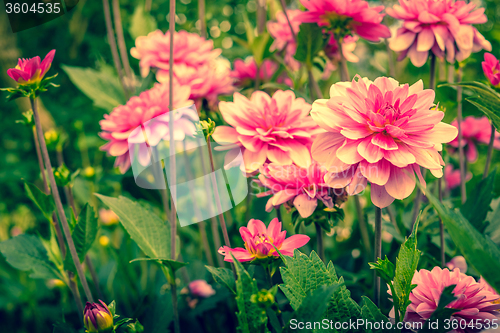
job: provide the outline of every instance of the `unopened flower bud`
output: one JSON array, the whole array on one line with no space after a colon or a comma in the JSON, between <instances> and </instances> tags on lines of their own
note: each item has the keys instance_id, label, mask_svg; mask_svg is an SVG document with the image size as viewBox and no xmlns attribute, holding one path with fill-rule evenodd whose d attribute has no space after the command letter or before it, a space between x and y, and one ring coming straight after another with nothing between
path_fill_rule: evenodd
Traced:
<instances>
[{"instance_id":1,"label":"unopened flower bud","mask_svg":"<svg viewBox=\"0 0 500 333\"><path fill-rule=\"evenodd\" d=\"M262 290L257 293L258 294L253 294L250 299L251 303L256 303L261 307L266 308L270 306L274 303L275 298L272 292L268 290L262 289Z\"/></svg>"},{"instance_id":2,"label":"unopened flower bud","mask_svg":"<svg viewBox=\"0 0 500 333\"><path fill-rule=\"evenodd\" d=\"M44 133L44 137L46 142L47 148L50 150L55 150L59 141L60 137L60 133L52 128Z\"/></svg>"},{"instance_id":3,"label":"unopened flower bud","mask_svg":"<svg viewBox=\"0 0 500 333\"><path fill-rule=\"evenodd\" d=\"M16 123L19 123L31 128L32 127L35 125L33 115L32 109L27 111L22 113L22 119L18 120L16 120Z\"/></svg>"},{"instance_id":4,"label":"unopened flower bud","mask_svg":"<svg viewBox=\"0 0 500 333\"><path fill-rule=\"evenodd\" d=\"M200 122L196 124L196 136L202 137L206 137L205 138L210 136L214 133L215 127L217 125L209 117L207 121L200 121Z\"/></svg>"},{"instance_id":5,"label":"unopened flower bud","mask_svg":"<svg viewBox=\"0 0 500 333\"><path fill-rule=\"evenodd\" d=\"M140 324L138 320L137 319L134 323L130 323L126 326L125 331L128 333L140 333L144 332L144 327Z\"/></svg>"},{"instance_id":6,"label":"unopened flower bud","mask_svg":"<svg viewBox=\"0 0 500 333\"><path fill-rule=\"evenodd\" d=\"M113 317L110 311L105 303L99 300L100 304L87 302L85 307L84 314L84 325L87 333L91 333L98 332L98 333L111 332L113 331Z\"/></svg>"},{"instance_id":7,"label":"unopened flower bud","mask_svg":"<svg viewBox=\"0 0 500 333\"><path fill-rule=\"evenodd\" d=\"M83 170L82 175L87 178L91 178L94 177L95 173L95 169L93 167L89 166Z\"/></svg>"},{"instance_id":8,"label":"unopened flower bud","mask_svg":"<svg viewBox=\"0 0 500 333\"><path fill-rule=\"evenodd\" d=\"M69 169L63 164L53 171L54 173L54 177L58 186L63 187L69 184L71 180L71 173Z\"/></svg>"}]
</instances>

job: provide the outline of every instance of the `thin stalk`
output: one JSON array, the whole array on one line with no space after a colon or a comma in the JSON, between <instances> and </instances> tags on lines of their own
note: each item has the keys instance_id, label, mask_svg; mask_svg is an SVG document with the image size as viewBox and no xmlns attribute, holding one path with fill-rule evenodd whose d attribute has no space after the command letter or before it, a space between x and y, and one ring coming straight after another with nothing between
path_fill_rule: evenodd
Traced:
<instances>
[{"instance_id":1,"label":"thin stalk","mask_svg":"<svg viewBox=\"0 0 500 333\"><path fill-rule=\"evenodd\" d=\"M389 218L395 229L397 233L401 234L400 230L395 217L394 213L391 208L391 206L387 206L389 207L386 207L387 214L389 215Z\"/></svg>"},{"instance_id":2,"label":"thin stalk","mask_svg":"<svg viewBox=\"0 0 500 333\"><path fill-rule=\"evenodd\" d=\"M444 231L444 224L442 219L440 217L440 247L441 267L445 268L445 252ZM441 177L437 179L438 183L438 197L440 202L442 203L443 196L442 185L443 181Z\"/></svg>"},{"instance_id":3,"label":"thin stalk","mask_svg":"<svg viewBox=\"0 0 500 333\"><path fill-rule=\"evenodd\" d=\"M467 198L466 193L465 174L466 172L465 167L464 148L461 143L463 139L462 124L463 119L462 116L462 87L458 85L457 90L457 119L458 137L458 141L460 172L460 188L462 205L466 202ZM462 68L463 67L459 66L458 73L458 83L460 83L462 79Z\"/></svg>"},{"instance_id":4,"label":"thin stalk","mask_svg":"<svg viewBox=\"0 0 500 333\"><path fill-rule=\"evenodd\" d=\"M77 306L78 312L81 321L83 318L83 306L77 284L75 281L73 273L68 271L68 285L73 295L75 302Z\"/></svg>"},{"instance_id":5,"label":"thin stalk","mask_svg":"<svg viewBox=\"0 0 500 333\"><path fill-rule=\"evenodd\" d=\"M269 285L269 288L271 288L273 287L272 278L271 269L270 265L269 265L264 266L264 267L266 274L267 281Z\"/></svg>"},{"instance_id":6,"label":"thin stalk","mask_svg":"<svg viewBox=\"0 0 500 333\"><path fill-rule=\"evenodd\" d=\"M262 34L264 32L267 18L267 15L266 0L257 0L257 31L258 35Z\"/></svg>"},{"instance_id":7,"label":"thin stalk","mask_svg":"<svg viewBox=\"0 0 500 333\"><path fill-rule=\"evenodd\" d=\"M382 213L381 209L375 206L375 243L374 241L375 246L374 261L376 262L378 258L382 257L381 249L382 245L382 221L381 217ZM381 286L380 279L374 271L374 301L375 305L380 306L380 290Z\"/></svg>"},{"instance_id":8,"label":"thin stalk","mask_svg":"<svg viewBox=\"0 0 500 333\"><path fill-rule=\"evenodd\" d=\"M318 255L323 262L325 259L324 249L323 240L323 235L321 226L317 223L314 223L316 231L316 242Z\"/></svg>"},{"instance_id":9,"label":"thin stalk","mask_svg":"<svg viewBox=\"0 0 500 333\"><path fill-rule=\"evenodd\" d=\"M335 36L340 56L340 66L339 68L341 81L349 81L350 77L347 65L347 61L344 56L343 52L342 43L342 38L337 36Z\"/></svg>"},{"instance_id":10,"label":"thin stalk","mask_svg":"<svg viewBox=\"0 0 500 333\"><path fill-rule=\"evenodd\" d=\"M198 0L198 15L200 23L200 34L203 38L207 38L206 18L206 7L205 0Z\"/></svg>"},{"instance_id":11,"label":"thin stalk","mask_svg":"<svg viewBox=\"0 0 500 333\"><path fill-rule=\"evenodd\" d=\"M129 61L128 56L127 48L125 42L122 23L120 12L120 7L119 0L112 0L114 21L115 28L118 45L119 50L125 73L128 82L126 82L127 88L131 88L133 83L134 78L132 72Z\"/></svg>"},{"instance_id":12,"label":"thin stalk","mask_svg":"<svg viewBox=\"0 0 500 333\"><path fill-rule=\"evenodd\" d=\"M91 275L95 287L98 295L100 299L104 299L104 297L100 288L99 284L99 280L94 266L89 256L87 254L85 258L85 263L87 266Z\"/></svg>"},{"instance_id":13,"label":"thin stalk","mask_svg":"<svg viewBox=\"0 0 500 333\"><path fill-rule=\"evenodd\" d=\"M41 125L39 114L37 108L35 99L30 96L30 101L32 108L36 126L36 130L40 144L50 184L51 191L56 205L58 215L62 225L63 230L71 256L75 265L80 281L84 289L88 301L93 302L93 298L91 293L81 264L78 257L73 239L72 238L68 222L66 218L58 190L53 173L53 171L50 160Z\"/></svg>"},{"instance_id":14,"label":"thin stalk","mask_svg":"<svg viewBox=\"0 0 500 333\"><path fill-rule=\"evenodd\" d=\"M146 13L149 13L151 10L152 4L152 0L146 0L145 2L145 6L144 8Z\"/></svg>"},{"instance_id":15,"label":"thin stalk","mask_svg":"<svg viewBox=\"0 0 500 333\"><path fill-rule=\"evenodd\" d=\"M253 196L252 189L251 184L252 186L252 181L250 177L251 176L247 176L247 186L249 190L249 192L246 198L246 201L245 222L248 222L250 219L251 210L252 204L252 200Z\"/></svg>"},{"instance_id":16,"label":"thin stalk","mask_svg":"<svg viewBox=\"0 0 500 333\"><path fill-rule=\"evenodd\" d=\"M108 0L103 0L103 8L105 19L108 40L110 47L113 60L120 82L125 94L125 96L128 100L129 96L129 93L126 85L124 81L121 64L117 48L112 24L110 11L109 4Z\"/></svg>"},{"instance_id":17,"label":"thin stalk","mask_svg":"<svg viewBox=\"0 0 500 333\"><path fill-rule=\"evenodd\" d=\"M491 132L490 139L488 147L487 157L485 167L483 174L482 179L485 179L488 175L491 162L492 158L494 141L495 139L496 130L494 126L495 125L491 125Z\"/></svg>"},{"instance_id":18,"label":"thin stalk","mask_svg":"<svg viewBox=\"0 0 500 333\"><path fill-rule=\"evenodd\" d=\"M366 253L370 258L372 254L372 251L370 239L367 225L364 216L360 200L358 195L356 195L353 197L356 209L360 231L365 249Z\"/></svg>"},{"instance_id":19,"label":"thin stalk","mask_svg":"<svg viewBox=\"0 0 500 333\"><path fill-rule=\"evenodd\" d=\"M308 67L307 72L308 70L309 88L310 88L311 100L314 100L314 96L316 96L317 99L319 99L323 98L323 95L320 88L318 84L314 78L312 71L312 70L313 69Z\"/></svg>"},{"instance_id":20,"label":"thin stalk","mask_svg":"<svg viewBox=\"0 0 500 333\"><path fill-rule=\"evenodd\" d=\"M174 113L173 98L174 94L173 85L173 61L169 61L169 133L170 155L170 182L169 186L171 195L171 204L170 211L171 215L170 219L171 229L171 256L174 261L176 258L176 237L177 231L175 202L176 200L176 190L175 186L176 178L176 166L174 132ZM173 53L174 49L175 19L175 15L176 5L175 0L170 0L169 24L170 42L169 58L170 60L174 59ZM175 271L172 271L173 275L173 282L171 285L173 311L174 313L174 333L180 333L180 328L177 295L177 288L175 280Z\"/></svg>"},{"instance_id":21,"label":"thin stalk","mask_svg":"<svg viewBox=\"0 0 500 333\"><path fill-rule=\"evenodd\" d=\"M385 43L388 56L388 60L389 74L390 77L395 78L396 74L396 70L395 66L394 57L393 51L390 49L388 40L386 39L385 38Z\"/></svg>"},{"instance_id":22,"label":"thin stalk","mask_svg":"<svg viewBox=\"0 0 500 333\"><path fill-rule=\"evenodd\" d=\"M292 35L295 42L297 42L297 37L295 31L294 31L290 20L287 12L285 0L280 0L280 2L283 12L285 16L290 29Z\"/></svg>"},{"instance_id":23,"label":"thin stalk","mask_svg":"<svg viewBox=\"0 0 500 333\"><path fill-rule=\"evenodd\" d=\"M281 205L280 205L276 207L275 206L276 214L278 216L276 216L278 219L278 221L283 222L282 218L281 209Z\"/></svg>"}]
</instances>

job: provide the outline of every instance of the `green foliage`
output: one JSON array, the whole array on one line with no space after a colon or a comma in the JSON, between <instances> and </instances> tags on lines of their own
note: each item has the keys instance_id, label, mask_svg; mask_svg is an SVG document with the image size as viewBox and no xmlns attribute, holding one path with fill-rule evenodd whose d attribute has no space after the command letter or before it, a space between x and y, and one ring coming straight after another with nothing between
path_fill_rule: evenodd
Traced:
<instances>
[{"instance_id":1,"label":"green foliage","mask_svg":"<svg viewBox=\"0 0 500 333\"><path fill-rule=\"evenodd\" d=\"M61 66L75 86L89 98L92 100L95 106L106 110L110 111L115 107L126 102L123 91L118 78L112 72L109 68L104 68L100 70L96 70L89 68L82 68L63 65Z\"/></svg>"},{"instance_id":2,"label":"green foliage","mask_svg":"<svg viewBox=\"0 0 500 333\"><path fill-rule=\"evenodd\" d=\"M467 261L480 275L482 275L485 279L496 291L500 291L500 276L498 273L500 270L500 249L492 242L490 238L482 234L457 210L452 210L440 203L438 199L429 192L427 192L426 196L441 218L451 238Z\"/></svg>"},{"instance_id":3,"label":"green foliage","mask_svg":"<svg viewBox=\"0 0 500 333\"><path fill-rule=\"evenodd\" d=\"M40 210L43 214L46 219L50 222L52 221L52 214L54 211L55 207L52 196L44 193L33 184L25 182L24 185L25 190L28 197Z\"/></svg>"},{"instance_id":4,"label":"green foliage","mask_svg":"<svg viewBox=\"0 0 500 333\"><path fill-rule=\"evenodd\" d=\"M72 233L72 237L74 241L76 250L80 261L83 262L86 255L95 240L98 230L98 223L94 208L87 203L82 209L78 217L76 225Z\"/></svg>"},{"instance_id":5,"label":"green foliage","mask_svg":"<svg viewBox=\"0 0 500 333\"><path fill-rule=\"evenodd\" d=\"M469 89L477 95L471 97L465 99L475 106L487 116L498 131L500 131L500 94L490 87L480 82L474 81L467 81L467 82L444 84L438 87L447 86L460 86Z\"/></svg>"},{"instance_id":6,"label":"green foliage","mask_svg":"<svg viewBox=\"0 0 500 333\"><path fill-rule=\"evenodd\" d=\"M313 23L305 23L300 25L300 30L297 36L297 50L294 57L299 61L306 63L310 68L312 65L313 59L324 46L326 42L322 32L323 28Z\"/></svg>"},{"instance_id":7,"label":"green foliage","mask_svg":"<svg viewBox=\"0 0 500 333\"><path fill-rule=\"evenodd\" d=\"M468 197L467 201L460 207L460 211L465 218L481 233L483 233L487 226L486 217L490 210L490 206L494 195L494 184L496 171L494 170L484 179L479 182L472 190Z\"/></svg>"},{"instance_id":8,"label":"green foliage","mask_svg":"<svg viewBox=\"0 0 500 333\"><path fill-rule=\"evenodd\" d=\"M230 269L224 268L218 268L210 266L205 266L210 273L211 273L213 278L215 282L226 287L230 291L234 294L236 293L235 281L233 273Z\"/></svg>"},{"instance_id":9,"label":"green foliage","mask_svg":"<svg viewBox=\"0 0 500 333\"><path fill-rule=\"evenodd\" d=\"M453 291L456 285L452 285L445 287L441 295L436 309L428 320L424 324L423 328L420 333L432 332L439 333L445 333L450 330L444 328L445 324L444 320L449 319L454 313L460 311L452 308L445 308L452 302L457 299L456 298L453 293ZM438 324L436 328L430 328L430 323L436 323Z\"/></svg>"},{"instance_id":10,"label":"green foliage","mask_svg":"<svg viewBox=\"0 0 500 333\"><path fill-rule=\"evenodd\" d=\"M61 275L54 263L50 261L45 248L37 236L23 234L0 243L0 251L5 257L8 263L18 270L26 271L30 271L30 278L48 279L55 278L61 279Z\"/></svg>"},{"instance_id":11,"label":"green foliage","mask_svg":"<svg viewBox=\"0 0 500 333\"><path fill-rule=\"evenodd\" d=\"M374 322L381 323L386 323L390 322L388 318L384 315L382 313L378 307L366 296L362 296L363 301L361 310L362 318L369 322L376 323ZM381 328L377 330L375 328L373 331L374 333L385 332L390 331L386 329Z\"/></svg>"},{"instance_id":12,"label":"green foliage","mask_svg":"<svg viewBox=\"0 0 500 333\"><path fill-rule=\"evenodd\" d=\"M188 263L181 262L177 261L167 258L137 258L132 260L129 262L146 261L155 261L167 267L170 271L170 272L174 272L183 267L187 265Z\"/></svg>"},{"instance_id":13,"label":"green foliage","mask_svg":"<svg viewBox=\"0 0 500 333\"><path fill-rule=\"evenodd\" d=\"M140 36L144 36L153 31L157 29L157 22L150 14L145 12L143 6L139 5L135 9L131 19L131 23L129 27L128 31L130 35L134 40Z\"/></svg>"},{"instance_id":14,"label":"green foliage","mask_svg":"<svg viewBox=\"0 0 500 333\"><path fill-rule=\"evenodd\" d=\"M170 226L159 217L143 207L139 204L125 197L113 198L98 194L94 194L119 217L121 223L127 231L132 239L136 242L140 249L150 258L171 258L170 247Z\"/></svg>"},{"instance_id":15,"label":"green foliage","mask_svg":"<svg viewBox=\"0 0 500 333\"><path fill-rule=\"evenodd\" d=\"M236 260L233 255L234 264L237 276L236 285L236 301L238 309L237 316L239 324L238 331L241 333L247 333L268 332L267 325L267 317L265 309L261 308L258 304L251 301L252 295L257 294L258 292L257 283L244 268L242 264Z\"/></svg>"},{"instance_id":16,"label":"green foliage","mask_svg":"<svg viewBox=\"0 0 500 333\"><path fill-rule=\"evenodd\" d=\"M390 283L394 280L395 272L395 267L393 263L388 260L387 255L384 260L383 260L379 258L378 259L376 263L369 263L370 269L372 269L376 271L378 276L380 276L386 283Z\"/></svg>"}]
</instances>

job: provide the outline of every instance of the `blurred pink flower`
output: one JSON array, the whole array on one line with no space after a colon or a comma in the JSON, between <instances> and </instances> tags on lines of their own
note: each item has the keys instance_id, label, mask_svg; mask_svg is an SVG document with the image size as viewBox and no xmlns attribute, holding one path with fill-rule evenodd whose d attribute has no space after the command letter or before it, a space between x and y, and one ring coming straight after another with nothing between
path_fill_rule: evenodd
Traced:
<instances>
[{"instance_id":1,"label":"blurred pink flower","mask_svg":"<svg viewBox=\"0 0 500 333\"><path fill-rule=\"evenodd\" d=\"M56 50L54 49L49 52L45 57L42 62L39 56L28 59L18 59L18 63L15 68L11 68L7 70L7 74L20 85L31 84L31 83L40 82L51 66Z\"/></svg>"},{"instance_id":2,"label":"blurred pink flower","mask_svg":"<svg viewBox=\"0 0 500 333\"><path fill-rule=\"evenodd\" d=\"M478 52L483 49L491 51L492 46L478 31L472 24L481 24L487 22L487 18L484 14L484 8L474 9L476 5L472 2L449 0L445 1L427 0L399 0L400 4L386 10L387 14L397 19L403 20L403 26L399 28L396 36L390 41L390 49L400 53L399 60L409 56L413 64L419 68L426 63L430 50L441 59L446 58L448 62L462 61L469 57L472 52Z\"/></svg>"},{"instance_id":3,"label":"blurred pink flower","mask_svg":"<svg viewBox=\"0 0 500 333\"><path fill-rule=\"evenodd\" d=\"M482 67L485 75L493 86L498 87L500 87L500 63L499 61L493 54L489 53L485 53L484 56L484 60L482 63Z\"/></svg>"},{"instance_id":4,"label":"blurred pink flower","mask_svg":"<svg viewBox=\"0 0 500 333\"><path fill-rule=\"evenodd\" d=\"M233 262L232 254L236 260L242 262L251 261L255 259L264 259L270 257L279 257L279 254L275 250L274 246L279 250L282 255L292 256L294 250L303 246L311 239L308 236L299 234L286 238L286 231L282 231L282 223L275 217L267 228L263 222L259 220L251 219L248 223L247 227L240 227L240 234L244 242L245 248L236 248L232 249L227 246L222 246L218 251L220 254L225 256L224 261Z\"/></svg>"},{"instance_id":5,"label":"blurred pink flower","mask_svg":"<svg viewBox=\"0 0 500 333\"><path fill-rule=\"evenodd\" d=\"M190 282L188 286L190 292L193 296L203 298L207 298L215 294L215 291L210 284L209 284L204 280L195 280L191 282Z\"/></svg>"},{"instance_id":6,"label":"blurred pink flower","mask_svg":"<svg viewBox=\"0 0 500 333\"><path fill-rule=\"evenodd\" d=\"M325 54L328 59L327 63L325 67L322 75L322 79L327 80L330 76L332 72L336 70L341 59L337 42L333 36L331 36L329 41L324 50ZM350 62L355 63L359 62L359 58L353 53L356 47L356 42L360 39L356 36L346 36L342 42L342 52L345 59Z\"/></svg>"},{"instance_id":7,"label":"blurred pink flower","mask_svg":"<svg viewBox=\"0 0 500 333\"><path fill-rule=\"evenodd\" d=\"M401 85L393 78L379 77L374 82L356 75L352 82L342 82L332 85L329 99L316 100L313 104L311 115L318 125L328 132L318 135L312 146L312 157L328 169L325 179L326 184L334 188L342 188L349 185L348 194L354 194L359 186L363 187L368 180L371 184L371 199L374 205L381 208L388 206L396 199L404 199L412 193L416 183L415 172L425 187L425 182L420 171L420 166L429 169L435 177L442 177L444 163L438 151L442 150L442 143L452 141L457 136L457 129L450 125L440 122L445 114L433 108L435 92L429 89L424 90L422 80L411 86L407 84Z\"/></svg>"},{"instance_id":8,"label":"blurred pink flower","mask_svg":"<svg viewBox=\"0 0 500 333\"><path fill-rule=\"evenodd\" d=\"M491 125L487 117L476 118L472 116L467 116L462 123L462 145L465 149L465 155L468 161L472 163L476 161L478 157L478 153L476 143L482 143L488 145L491 135ZM494 147L495 149L500 150L500 133L496 132L495 134ZM453 139L449 144L453 147L458 148L458 138ZM450 124L458 128L458 124L456 120Z\"/></svg>"},{"instance_id":9,"label":"blurred pink flower","mask_svg":"<svg viewBox=\"0 0 500 333\"><path fill-rule=\"evenodd\" d=\"M449 260L451 261L446 263L446 267L448 267L448 269L452 271L456 268L457 268L461 271L460 272L465 274L467 272L468 266L466 261L464 257L462 256L456 256Z\"/></svg>"},{"instance_id":10,"label":"blurred pink flower","mask_svg":"<svg viewBox=\"0 0 500 333\"><path fill-rule=\"evenodd\" d=\"M273 195L268 201L266 207L266 211L270 212L273 208L289 202L297 209L301 217L306 218L312 215L318 204L317 201L320 200L329 208L333 208L334 203L330 194L330 188L324 182L324 178L326 171L313 161L308 168L301 168L293 164L284 166L275 163L265 164L260 168L259 180L256 180L257 183L269 189L268 191L258 194L258 197Z\"/></svg>"},{"instance_id":11,"label":"blurred pink flower","mask_svg":"<svg viewBox=\"0 0 500 333\"><path fill-rule=\"evenodd\" d=\"M498 292L489 284L487 282L483 277L480 277L478 283L482 285L484 289L485 290L494 294L498 296L498 300L491 302L495 304L500 304L500 296Z\"/></svg>"},{"instance_id":12,"label":"blurred pink flower","mask_svg":"<svg viewBox=\"0 0 500 333\"><path fill-rule=\"evenodd\" d=\"M276 14L276 22L271 21L267 23L267 27L270 34L273 37L274 41L271 46L270 51L278 50L279 51L285 50L284 61L292 70L298 70L300 66L300 62L294 58L297 46L297 43L291 32L289 24L284 13L281 11ZM288 10L286 11L296 37L298 35L301 22L298 17L302 11L298 10Z\"/></svg>"},{"instance_id":13,"label":"blurred pink flower","mask_svg":"<svg viewBox=\"0 0 500 333\"><path fill-rule=\"evenodd\" d=\"M119 217L110 209L101 208L100 210L99 208L99 217L103 225L110 225L117 224L119 221Z\"/></svg>"},{"instance_id":14,"label":"blurred pink flower","mask_svg":"<svg viewBox=\"0 0 500 333\"><path fill-rule=\"evenodd\" d=\"M230 75L230 65L228 61L219 57L222 51L218 49L213 49L213 40L207 40L194 33L190 33L186 31L179 31L174 34L174 77L179 85L191 87L190 99L194 100L199 108L203 99L207 99L211 106L217 105L219 95L224 95L234 93L233 81ZM131 55L140 60L141 73L143 77L147 76L151 68L157 68L156 77L159 82L168 84L169 78L169 70L170 32L163 33L158 30L136 39L136 47L131 49Z\"/></svg>"},{"instance_id":15,"label":"blurred pink flower","mask_svg":"<svg viewBox=\"0 0 500 333\"><path fill-rule=\"evenodd\" d=\"M498 295L487 290L483 284L476 282L473 278L462 273L457 267L452 271L435 267L430 271L424 269L415 272L412 283L418 286L412 290L410 297L411 304L408 306L405 321L412 322L422 322L429 318L435 310L442 292L446 286L456 285L452 293L458 298L445 307L460 310L454 314L451 319L455 319L461 321L465 320L468 324L476 320L495 319L499 319L500 313L500 304L491 303L499 299ZM457 333L474 332L468 328L464 330L459 329L451 331Z\"/></svg>"},{"instance_id":16,"label":"blurred pink flower","mask_svg":"<svg viewBox=\"0 0 500 333\"><path fill-rule=\"evenodd\" d=\"M445 166L444 170L444 174L447 190L451 190L459 186L461 182L460 171L459 169L453 169L453 165L449 164ZM471 172L467 172L466 178L466 182L472 179L472 174Z\"/></svg>"},{"instance_id":17,"label":"blurred pink flower","mask_svg":"<svg viewBox=\"0 0 500 333\"><path fill-rule=\"evenodd\" d=\"M240 148L243 153L245 172L250 173L256 171L268 160L284 165L294 163L301 167L308 167L311 162L309 148L316 134L322 132L309 115L311 107L303 98L296 98L293 91L289 90L283 91L278 89L271 98L267 93L260 91L253 92L250 99L236 92L233 97L233 102L220 102L219 107L223 118L231 126L217 126L213 134L214 140L219 144L239 152Z\"/></svg>"},{"instance_id":18,"label":"blurred pink flower","mask_svg":"<svg viewBox=\"0 0 500 333\"><path fill-rule=\"evenodd\" d=\"M104 115L104 119L100 121L101 130L100 137L109 142L99 148L103 151L106 151L109 155L117 157L115 161L115 167L119 167L121 172L125 173L131 165L131 160L137 158L142 165L148 165L150 156L147 145L155 146L164 138L169 139L168 125L169 85L156 83L153 88L142 93L138 96L131 97L125 105L118 106L109 114ZM178 109L193 103L189 99L190 87L174 85L174 99L173 103L175 110L175 117L176 121L175 132L176 140L182 140L186 134L191 134L195 131L193 120L197 119L196 111L190 108ZM136 157L129 151L129 143L139 144L140 148ZM142 128L146 131L147 143L143 133ZM154 124L147 123L154 118ZM168 113L163 117L159 116Z\"/></svg>"},{"instance_id":19,"label":"blurred pink flower","mask_svg":"<svg viewBox=\"0 0 500 333\"><path fill-rule=\"evenodd\" d=\"M231 73L231 77L235 79L235 84L240 87L251 86L254 82L257 76L257 64L253 57L248 57L244 60L240 59L236 59L234 62L234 69ZM275 62L269 59L265 59L259 69L259 79L261 83L270 81L280 66ZM277 83L284 83L290 86L294 85L289 77L284 73L277 78Z\"/></svg>"},{"instance_id":20,"label":"blurred pink flower","mask_svg":"<svg viewBox=\"0 0 500 333\"><path fill-rule=\"evenodd\" d=\"M328 29L339 29L343 32L345 32L345 36L338 36L343 38L351 32L356 35L365 39L376 42L383 38L389 38L391 35L389 28L381 23L384 15L380 13L384 8L384 6L370 7L368 2L363 0L301 0L301 4L308 10L298 15L297 20L304 22L309 22L316 23L320 26L324 26Z\"/></svg>"}]
</instances>

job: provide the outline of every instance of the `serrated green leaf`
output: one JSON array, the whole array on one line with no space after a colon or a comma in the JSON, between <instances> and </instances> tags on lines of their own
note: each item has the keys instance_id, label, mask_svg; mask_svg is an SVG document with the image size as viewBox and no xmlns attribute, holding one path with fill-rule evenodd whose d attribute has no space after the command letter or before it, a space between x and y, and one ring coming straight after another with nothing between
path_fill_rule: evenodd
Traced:
<instances>
[{"instance_id":1,"label":"serrated green leaf","mask_svg":"<svg viewBox=\"0 0 500 333\"><path fill-rule=\"evenodd\" d=\"M74 241L75 246L80 262L84 262L83 261L88 251L91 247L96 238L98 230L98 223L96 215L94 209L87 202L84 206L80 212L76 225L72 233L72 237Z\"/></svg>"},{"instance_id":2,"label":"serrated green leaf","mask_svg":"<svg viewBox=\"0 0 500 333\"><path fill-rule=\"evenodd\" d=\"M383 260L379 258L378 259L376 263L369 263L370 269L372 269L376 271L378 276L379 276L387 283L389 283L394 280L395 272L395 267L393 263L388 260L387 255L384 260Z\"/></svg>"},{"instance_id":3,"label":"serrated green leaf","mask_svg":"<svg viewBox=\"0 0 500 333\"><path fill-rule=\"evenodd\" d=\"M89 68L84 68L61 65L61 67L69 77L73 84L83 93L92 100L95 106L110 111L117 106L126 102L122 88L118 78L109 71L100 70L100 71Z\"/></svg>"},{"instance_id":4,"label":"serrated green leaf","mask_svg":"<svg viewBox=\"0 0 500 333\"><path fill-rule=\"evenodd\" d=\"M188 265L188 263L181 262L166 258L138 258L131 260L130 263L140 261L155 261L161 264L166 266L173 272L174 272L183 267Z\"/></svg>"},{"instance_id":5,"label":"serrated green leaf","mask_svg":"<svg viewBox=\"0 0 500 333\"><path fill-rule=\"evenodd\" d=\"M500 275L497 273L500 272L500 249L492 242L490 238L478 232L470 222L457 210L452 210L440 203L438 199L428 192L426 195L442 220L450 236L466 260L497 292L500 292Z\"/></svg>"},{"instance_id":6,"label":"serrated green leaf","mask_svg":"<svg viewBox=\"0 0 500 333\"><path fill-rule=\"evenodd\" d=\"M24 234L12 238L0 243L0 251L5 257L8 263L15 268L19 270L31 272L30 277L35 278L47 279L56 278L61 279L60 273L53 262L50 261L45 248L37 236Z\"/></svg>"},{"instance_id":7,"label":"serrated green leaf","mask_svg":"<svg viewBox=\"0 0 500 333\"><path fill-rule=\"evenodd\" d=\"M378 307L366 296L362 296L363 303L361 309L362 316L367 322L376 323L388 323L389 319L384 315L382 313ZM380 328L382 329L374 329L372 332L376 333L381 332L390 332L390 330Z\"/></svg>"},{"instance_id":8,"label":"serrated green leaf","mask_svg":"<svg viewBox=\"0 0 500 333\"><path fill-rule=\"evenodd\" d=\"M312 67L312 60L320 50L322 50L326 40L323 35L323 28L313 23L304 23L300 25L300 30L297 36L297 50L294 56L297 60L305 63Z\"/></svg>"},{"instance_id":9,"label":"serrated green leaf","mask_svg":"<svg viewBox=\"0 0 500 333\"><path fill-rule=\"evenodd\" d=\"M215 282L226 287L234 294L236 294L235 280L234 277L233 273L230 269L224 268L218 268L210 266L205 266L207 269L212 275Z\"/></svg>"},{"instance_id":10,"label":"serrated green leaf","mask_svg":"<svg viewBox=\"0 0 500 333\"><path fill-rule=\"evenodd\" d=\"M135 9L131 19L131 23L129 29L128 28L129 33L134 40L141 36L145 36L149 33L157 29L157 23L155 19L148 13L144 12L144 6L138 5Z\"/></svg>"},{"instance_id":11,"label":"serrated green leaf","mask_svg":"<svg viewBox=\"0 0 500 333\"><path fill-rule=\"evenodd\" d=\"M267 328L267 317L265 309L260 307L255 303L251 302L251 296L258 293L257 283L256 280L251 277L240 262L233 257L238 279L236 281L236 301L238 309L237 315L239 326L238 331L242 333L246 333L269 332Z\"/></svg>"},{"instance_id":12,"label":"serrated green leaf","mask_svg":"<svg viewBox=\"0 0 500 333\"><path fill-rule=\"evenodd\" d=\"M159 217L143 207L139 204L125 197L114 198L105 196L99 194L95 194L98 198L112 210L119 218L120 222L128 232L130 236L147 256L151 258L171 258L170 247L170 226Z\"/></svg>"},{"instance_id":13,"label":"serrated green leaf","mask_svg":"<svg viewBox=\"0 0 500 333\"><path fill-rule=\"evenodd\" d=\"M460 208L462 215L482 234L488 225L486 221L487 212L491 211L490 205L494 195L494 187L496 170L493 170L486 178L481 180L472 190L467 200Z\"/></svg>"},{"instance_id":14,"label":"serrated green leaf","mask_svg":"<svg viewBox=\"0 0 500 333\"><path fill-rule=\"evenodd\" d=\"M40 210L46 219L50 222L52 222L52 214L55 208L52 196L44 193L36 186L33 184L25 182L24 185L26 193L28 197Z\"/></svg>"}]
</instances>

